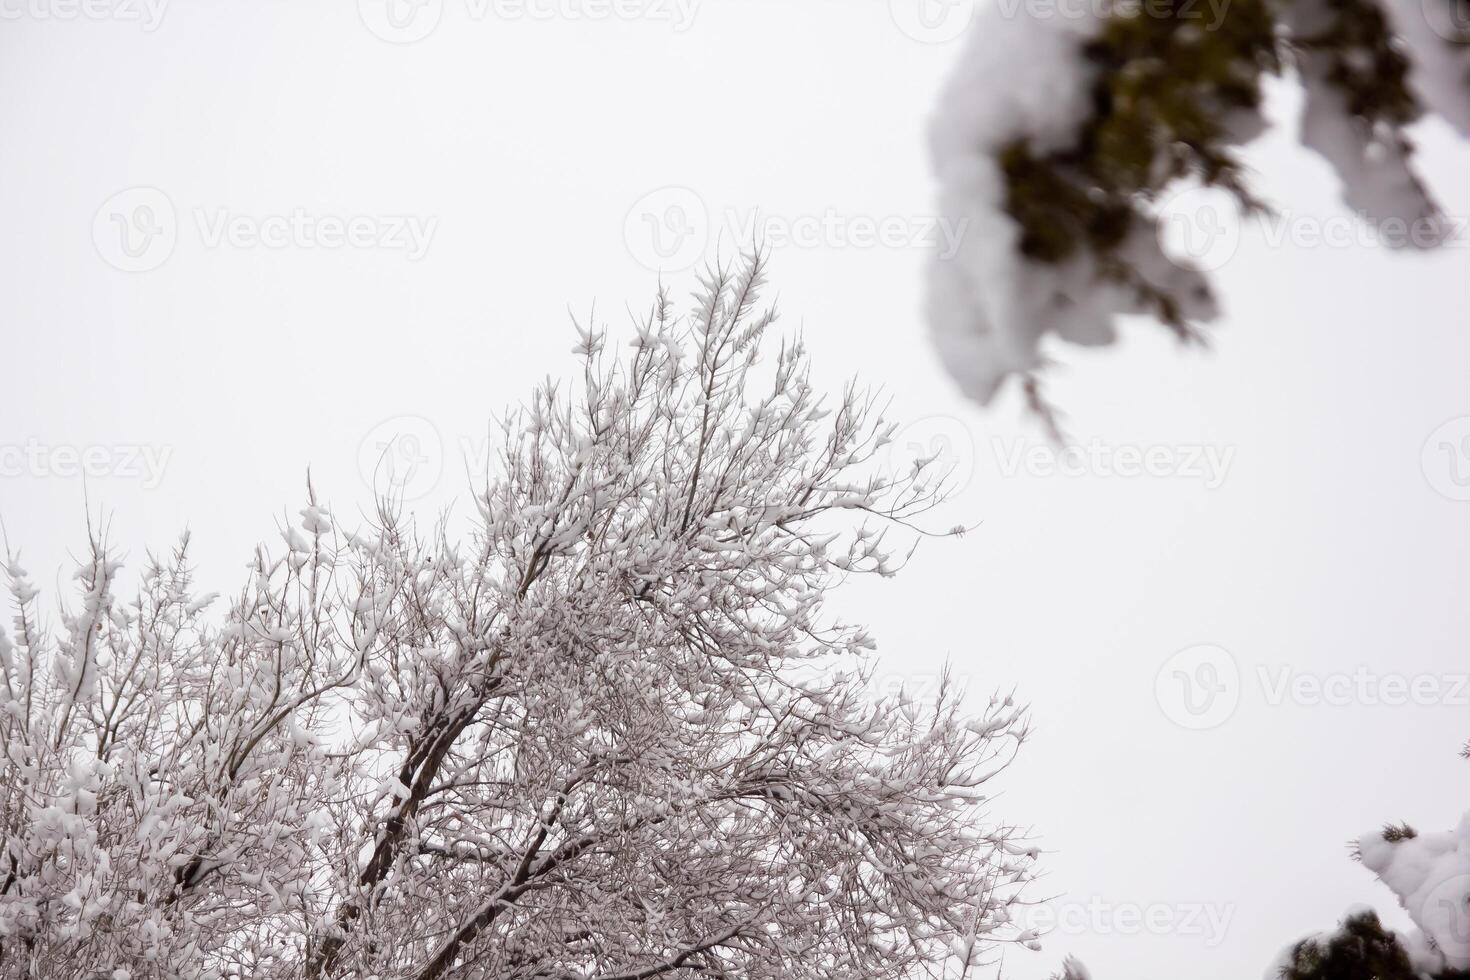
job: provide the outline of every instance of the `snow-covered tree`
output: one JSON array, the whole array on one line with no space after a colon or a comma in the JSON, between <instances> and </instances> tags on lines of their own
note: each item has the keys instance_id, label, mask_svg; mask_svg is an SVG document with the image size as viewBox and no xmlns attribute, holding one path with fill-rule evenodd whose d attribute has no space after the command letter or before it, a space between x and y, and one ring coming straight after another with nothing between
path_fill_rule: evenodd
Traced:
<instances>
[{"instance_id":1,"label":"snow-covered tree","mask_svg":"<svg viewBox=\"0 0 1470 980\"><path fill-rule=\"evenodd\" d=\"M1409 165L1413 148L1405 128L1427 114L1438 115L1463 134L1470 134L1470 25L1461 0L1000 0L980 10L971 38L931 124L931 148L942 216L965 231L959 248L931 263L928 309L932 335L948 368L971 397L987 402L1008 377L1018 377L1038 406L1043 337L1094 346L1112 343L1119 314L1152 315L1190 341L1218 309L1205 269L1165 254L1160 244L1161 201L1192 182L1229 192L1246 212L1266 207L1249 189L1237 148L1263 130L1263 81L1288 72L1303 89L1302 143L1323 156L1341 178L1346 205L1385 232L1379 238L1407 248L1437 245L1448 231L1436 205Z\"/></svg>"},{"instance_id":2,"label":"snow-covered tree","mask_svg":"<svg viewBox=\"0 0 1470 980\"><path fill-rule=\"evenodd\" d=\"M1020 834L986 816L988 786L1025 737L1025 715L1004 697L969 718L951 685L924 701L904 693L870 697L871 638L823 613L823 598L849 575L895 572L884 534L908 529L943 496L943 479L926 464L894 476L873 463L891 428L856 387L831 403L811 386L802 345L784 340L767 360L773 315L758 306L763 267L758 257L707 277L690 313L677 316L665 295L611 353L600 330L582 331L576 384L547 383L505 423L501 465L477 494L472 530L456 541L442 524L421 533L391 505L351 531L314 499L252 560L249 581L231 597L198 594L187 543L148 564L129 599L100 528L77 575L79 597L50 629L37 592L12 554L7 562L15 625L0 634L0 976L43 978L243 977L546 978L889 978L969 974L1007 943L1035 943L1010 916L1036 854Z\"/></svg>"}]
</instances>

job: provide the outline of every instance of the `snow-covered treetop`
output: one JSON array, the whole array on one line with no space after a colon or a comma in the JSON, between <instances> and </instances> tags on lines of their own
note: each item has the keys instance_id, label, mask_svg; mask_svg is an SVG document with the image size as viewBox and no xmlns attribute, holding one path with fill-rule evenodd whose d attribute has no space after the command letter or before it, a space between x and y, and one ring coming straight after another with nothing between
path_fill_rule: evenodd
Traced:
<instances>
[{"instance_id":1,"label":"snow-covered treetop","mask_svg":"<svg viewBox=\"0 0 1470 980\"><path fill-rule=\"evenodd\" d=\"M35 589L13 555L7 561L14 628L0 632L0 975L41 978L242 977L548 978L622 980L694 973L755 978L890 978L970 974L1004 943L1036 943L1010 916L1036 852L1015 830L985 818L988 786L1026 735L1024 713L1001 697L968 719L952 686L925 700L903 693L870 698L871 638L823 615L823 597L850 575L895 572L883 530L906 527L943 495L943 479L923 465L895 477L872 463L892 428L856 388L830 403L811 387L802 345L784 340L768 362L773 314L760 310L761 260L709 276L684 317L662 296L623 345L592 328L582 331L575 384L546 383L506 424L500 471L478 495L474 533L455 541L440 527L420 534L387 503L369 527L348 530L312 496L275 547L257 550L246 585L230 598L197 593L187 545L148 565L132 598L115 596L119 571L99 533L78 574L78 598L49 630Z\"/></svg>"}]
</instances>

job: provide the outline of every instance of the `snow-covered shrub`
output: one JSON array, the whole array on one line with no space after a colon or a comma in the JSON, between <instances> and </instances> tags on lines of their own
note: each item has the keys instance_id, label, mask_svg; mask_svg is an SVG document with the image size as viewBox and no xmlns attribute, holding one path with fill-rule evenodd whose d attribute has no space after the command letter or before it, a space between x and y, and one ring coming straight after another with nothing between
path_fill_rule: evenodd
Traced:
<instances>
[{"instance_id":1,"label":"snow-covered shrub","mask_svg":"<svg viewBox=\"0 0 1470 980\"><path fill-rule=\"evenodd\" d=\"M931 262L928 310L932 333L943 359L969 396L987 402L1008 376L1022 378L1035 403L1045 335L1088 346L1112 343L1119 314L1154 316L1188 340L1218 309L1205 269L1165 255L1160 244L1161 199L1189 180L1228 191L1246 212L1262 208L1245 179L1236 149L1263 129L1262 81L1291 70L1305 92L1301 139L1337 170L1348 206L1372 222L1401 222L1407 233L1388 236L1396 245L1433 246L1445 231L1438 209L1410 168L1411 145L1404 128L1426 113L1435 113L1470 135L1470 34L1455 14L1456 0L1117 0L1110 3L985 4L930 127L941 215L966 232L958 248Z\"/></svg>"},{"instance_id":2,"label":"snow-covered shrub","mask_svg":"<svg viewBox=\"0 0 1470 980\"><path fill-rule=\"evenodd\" d=\"M1455 830L1425 835L1406 825L1390 825L1362 836L1354 844L1354 855L1394 893L1416 927L1403 934L1385 930L1371 908L1351 909L1335 931L1304 939L1288 948L1266 974L1266 980L1467 980L1470 976L1470 818L1468 814Z\"/></svg>"},{"instance_id":3,"label":"snow-covered shrub","mask_svg":"<svg viewBox=\"0 0 1470 980\"><path fill-rule=\"evenodd\" d=\"M883 526L907 525L943 495L943 480L923 465L894 478L872 462L891 430L860 390L829 403L809 383L803 347L788 341L763 362L773 314L760 311L761 261L710 276L685 317L662 295L627 344L609 350L600 331L583 332L576 385L547 384L506 424L501 472L478 494L473 532L456 541L441 527L419 533L386 504L370 527L348 530L312 497L274 549L259 548L247 583L230 598L198 594L185 545L147 567L132 598L119 597L119 570L98 532L78 575L79 598L48 631L36 588L10 556L14 628L0 634L0 975L43 979L93 977L581 977L901 978L918 969L969 974L1003 943L1035 943L1009 915L1036 854L1015 830L986 820L987 785L1008 762L1027 731L1023 713L1004 698L968 719L949 684L931 698L867 697L872 641L861 629L829 621L822 599L848 575L893 572Z\"/></svg>"},{"instance_id":4,"label":"snow-covered shrub","mask_svg":"<svg viewBox=\"0 0 1470 980\"><path fill-rule=\"evenodd\" d=\"M1418 980L1420 975L1416 972L1398 937L1383 928L1376 914L1364 908L1350 913L1335 932L1302 940L1286 952L1281 961L1267 973L1268 980Z\"/></svg>"}]
</instances>

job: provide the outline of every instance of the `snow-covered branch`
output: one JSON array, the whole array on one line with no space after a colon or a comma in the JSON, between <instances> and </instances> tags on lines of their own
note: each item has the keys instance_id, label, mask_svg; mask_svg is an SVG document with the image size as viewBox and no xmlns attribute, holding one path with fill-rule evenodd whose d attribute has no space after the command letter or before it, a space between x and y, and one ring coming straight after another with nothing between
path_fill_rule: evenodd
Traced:
<instances>
[{"instance_id":1,"label":"snow-covered branch","mask_svg":"<svg viewBox=\"0 0 1470 980\"><path fill-rule=\"evenodd\" d=\"M1035 404L1047 338L1085 345L1112 344L1120 315L1141 314L1162 322L1188 341L1219 311L1208 274L1186 256L1166 255L1161 245L1166 200L1190 184L1221 188L1247 212L1266 208L1250 190L1238 149L1264 129L1263 84L1270 76L1291 74L1304 90L1301 140L1336 169L1348 208L1385 229L1384 240L1412 247L1434 246L1447 230L1436 205L1411 168L1412 145L1405 127L1431 113L1470 135L1470 36L1450 0L1120 0L1103 4L984 4L930 127L941 216L966 232L958 246L931 262L928 315L941 358L969 396L987 403L1008 377L1022 380Z\"/></svg>"}]
</instances>

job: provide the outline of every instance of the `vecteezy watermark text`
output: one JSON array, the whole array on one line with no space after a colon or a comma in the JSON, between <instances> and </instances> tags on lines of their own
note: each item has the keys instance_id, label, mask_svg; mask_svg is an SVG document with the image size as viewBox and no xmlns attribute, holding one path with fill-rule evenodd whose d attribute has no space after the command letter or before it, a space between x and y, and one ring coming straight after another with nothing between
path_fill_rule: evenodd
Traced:
<instances>
[{"instance_id":1,"label":"vecteezy watermark text","mask_svg":"<svg viewBox=\"0 0 1470 980\"><path fill-rule=\"evenodd\" d=\"M460 0L456 13L473 23L488 21L507 22L527 21L646 22L668 24L675 33L685 32L693 25L702 0ZM446 0L358 0L359 16L365 27L378 38L396 44L414 43L432 35L444 19Z\"/></svg>"},{"instance_id":2,"label":"vecteezy watermark text","mask_svg":"<svg viewBox=\"0 0 1470 980\"><path fill-rule=\"evenodd\" d=\"M154 32L162 22L169 0L0 0L0 22L29 20L42 22L105 21L137 24L145 32Z\"/></svg>"},{"instance_id":3,"label":"vecteezy watermark text","mask_svg":"<svg viewBox=\"0 0 1470 980\"><path fill-rule=\"evenodd\" d=\"M195 208L193 214L201 240L206 247L265 248L379 249L403 251L411 262L425 256L437 227L438 218L413 215L358 215L347 217L328 214L314 214L298 207L287 214L256 215L234 212L226 208Z\"/></svg>"},{"instance_id":4,"label":"vecteezy watermark text","mask_svg":"<svg viewBox=\"0 0 1470 980\"><path fill-rule=\"evenodd\" d=\"M1338 670L1303 670L1289 664L1256 664L1251 672L1243 671L1235 656L1220 646L1206 644L1189 647L1174 654L1160 667L1155 679L1155 696L1164 715L1180 727L1196 730L1217 728L1231 718L1247 693L1255 690L1265 707L1333 708L1470 707L1470 673L1454 671L1383 671L1361 664Z\"/></svg>"},{"instance_id":5,"label":"vecteezy watermark text","mask_svg":"<svg viewBox=\"0 0 1470 980\"><path fill-rule=\"evenodd\" d=\"M1391 249L1460 248L1470 245L1470 217L1444 214L1410 218L1392 217L1372 218L1364 214L1339 213L1322 215L1275 209L1242 214L1239 202L1228 191L1215 187L1189 187L1171 196L1160 206L1157 232L1161 248L1179 264L1209 272L1223 268L1239 251L1246 227L1253 228L1260 244L1269 249L1346 249L1382 247Z\"/></svg>"},{"instance_id":6,"label":"vecteezy watermark text","mask_svg":"<svg viewBox=\"0 0 1470 980\"><path fill-rule=\"evenodd\" d=\"M192 227L200 244L207 249L235 249L378 250L403 253L410 262L425 257L439 225L437 216L359 213L347 215L314 211L299 206L281 212L244 212L225 207L193 207L188 213L191 223L181 222L171 198L158 188L142 186L123 190L105 201L93 217L92 236L99 255L111 266L130 273L157 269L174 253L182 228Z\"/></svg>"},{"instance_id":7,"label":"vecteezy watermark text","mask_svg":"<svg viewBox=\"0 0 1470 980\"><path fill-rule=\"evenodd\" d=\"M992 439L992 446L1001 477L1013 477L1023 474L1036 477L1063 476L1067 477L1170 478L1196 480L1208 489L1216 489L1224 483L1234 459L1236 447L1211 445L1111 445L1095 439L1083 444L1057 446L1052 444L997 436Z\"/></svg>"},{"instance_id":8,"label":"vecteezy watermark text","mask_svg":"<svg viewBox=\"0 0 1470 980\"><path fill-rule=\"evenodd\" d=\"M1404 706L1431 707L1437 706L1470 707L1470 674L1462 673L1382 673L1361 665L1348 671L1324 673L1299 672L1287 665L1258 665L1256 673L1266 705L1277 706L1288 703L1303 706L1345 707L1352 705L1397 707Z\"/></svg>"},{"instance_id":9,"label":"vecteezy watermark text","mask_svg":"<svg viewBox=\"0 0 1470 980\"><path fill-rule=\"evenodd\" d=\"M172 446L144 444L77 445L71 444L49 444L33 438L18 444L0 444L0 478L30 477L73 479L79 477L138 480L143 489L152 490L160 485L173 451Z\"/></svg>"},{"instance_id":10,"label":"vecteezy watermark text","mask_svg":"<svg viewBox=\"0 0 1470 980\"><path fill-rule=\"evenodd\" d=\"M623 232L629 252L641 265L656 271L678 271L692 267L708 257L711 247L721 242L739 247L756 243L776 249L930 249L946 260L958 252L968 225L967 219L953 220L941 215L849 213L830 207L822 211L787 214L733 206L713 215L701 195L687 187L665 187L642 197L627 213Z\"/></svg>"},{"instance_id":11,"label":"vecteezy watermark text","mask_svg":"<svg viewBox=\"0 0 1470 980\"><path fill-rule=\"evenodd\" d=\"M1018 917L1019 924L1042 935L1081 936L1178 936L1200 939L1206 947L1215 948L1225 941L1235 910L1234 905L1199 902L1112 902L1095 896L1086 900L1060 899L1027 907Z\"/></svg>"}]
</instances>

